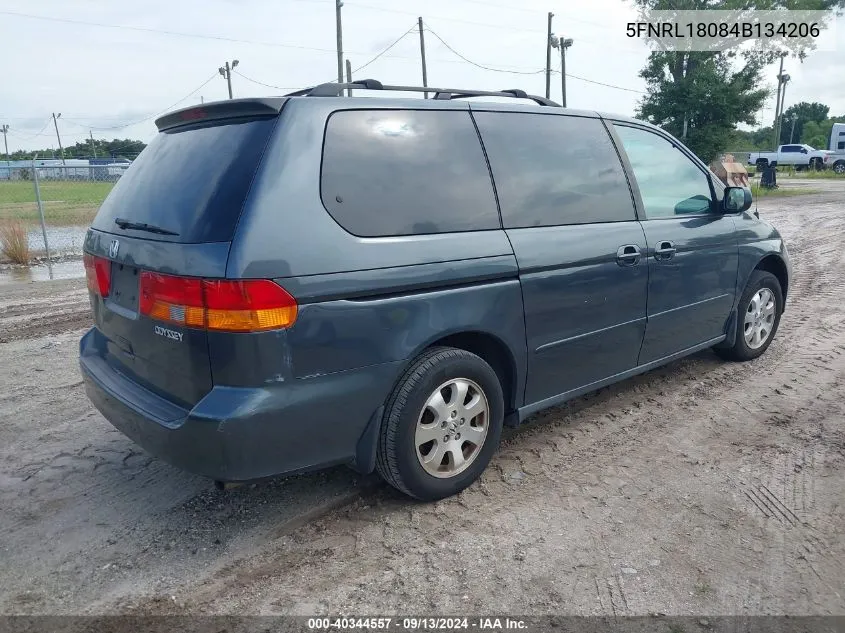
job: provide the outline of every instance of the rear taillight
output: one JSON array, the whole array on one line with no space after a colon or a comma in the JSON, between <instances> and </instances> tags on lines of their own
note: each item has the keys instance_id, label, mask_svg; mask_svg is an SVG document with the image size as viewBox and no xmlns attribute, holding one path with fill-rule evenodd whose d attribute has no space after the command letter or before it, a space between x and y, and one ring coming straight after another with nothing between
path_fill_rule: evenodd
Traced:
<instances>
[{"instance_id":1,"label":"rear taillight","mask_svg":"<svg viewBox=\"0 0 845 633\"><path fill-rule=\"evenodd\" d=\"M240 332L257 331L290 327L295 322L297 315L297 305L295 299L280 286L269 280L213 280L181 277L144 271L140 275L140 313L154 319L191 327L206 328L210 330Z\"/></svg>"},{"instance_id":2,"label":"rear taillight","mask_svg":"<svg viewBox=\"0 0 845 633\"><path fill-rule=\"evenodd\" d=\"M111 270L111 262L104 258L94 256L87 253L83 255L83 261L86 273L87 284L90 291L104 298L109 297Z\"/></svg>"}]
</instances>

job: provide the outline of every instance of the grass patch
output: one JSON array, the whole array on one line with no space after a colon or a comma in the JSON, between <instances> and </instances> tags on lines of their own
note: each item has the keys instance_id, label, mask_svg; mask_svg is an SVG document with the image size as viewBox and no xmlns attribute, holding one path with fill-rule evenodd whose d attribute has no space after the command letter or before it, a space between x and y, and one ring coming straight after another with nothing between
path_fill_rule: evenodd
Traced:
<instances>
[{"instance_id":1,"label":"grass patch","mask_svg":"<svg viewBox=\"0 0 845 633\"><path fill-rule=\"evenodd\" d=\"M90 224L100 206L115 184L110 182L89 182L41 181L39 184L46 222L52 225L61 226ZM0 181L0 221L19 221L27 225L38 223L40 219L32 181Z\"/></svg>"},{"instance_id":2,"label":"grass patch","mask_svg":"<svg viewBox=\"0 0 845 633\"><path fill-rule=\"evenodd\" d=\"M14 263L21 264L27 264L30 260L30 254L27 236L27 232L25 226L20 221L5 221L0 224L0 253L5 258Z\"/></svg>"},{"instance_id":3,"label":"grass patch","mask_svg":"<svg viewBox=\"0 0 845 633\"><path fill-rule=\"evenodd\" d=\"M813 171L799 172L795 177L803 177L809 179L832 180L841 180L845 181L845 173L841 174L836 173L831 169L823 171Z\"/></svg>"},{"instance_id":4,"label":"grass patch","mask_svg":"<svg viewBox=\"0 0 845 633\"><path fill-rule=\"evenodd\" d=\"M804 169L799 171L790 166L776 167L777 175L793 178L822 179L827 179L834 180L841 179L845 180L845 174L837 174L830 168L821 171ZM754 166L746 167L749 177L760 175Z\"/></svg>"},{"instance_id":5,"label":"grass patch","mask_svg":"<svg viewBox=\"0 0 845 633\"><path fill-rule=\"evenodd\" d=\"M771 198L790 197L817 194L821 192L817 189L788 187L780 187L776 189L772 189L761 187L756 182L751 186L752 196L756 199Z\"/></svg>"},{"instance_id":6,"label":"grass patch","mask_svg":"<svg viewBox=\"0 0 845 633\"><path fill-rule=\"evenodd\" d=\"M713 591L709 583L705 582L700 582L695 584L694 589L695 594L702 597L710 595Z\"/></svg>"}]
</instances>

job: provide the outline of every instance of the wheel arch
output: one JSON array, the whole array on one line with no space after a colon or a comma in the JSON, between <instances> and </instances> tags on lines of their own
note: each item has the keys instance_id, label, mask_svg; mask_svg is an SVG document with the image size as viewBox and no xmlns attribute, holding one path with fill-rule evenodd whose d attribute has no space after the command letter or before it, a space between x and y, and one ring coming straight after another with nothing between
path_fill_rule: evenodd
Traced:
<instances>
[{"instance_id":1,"label":"wheel arch","mask_svg":"<svg viewBox=\"0 0 845 633\"><path fill-rule=\"evenodd\" d=\"M768 253L759 260L754 267L749 270L747 276L742 281L742 285L737 288L736 304L726 321L725 333L727 338L715 347L722 348L729 348L734 344L738 326L738 317L737 312L739 299L754 271L761 270L773 274L778 280L781 286L783 302L782 309L785 309L787 295L789 287L789 274L787 264L778 253Z\"/></svg>"},{"instance_id":2,"label":"wheel arch","mask_svg":"<svg viewBox=\"0 0 845 633\"><path fill-rule=\"evenodd\" d=\"M403 369L399 371L392 391L402 378L413 361L428 350L435 347L451 347L461 349L477 355L490 365L499 378L502 388L505 407L505 425L516 426L520 420L516 414L524 388L524 367L521 372L517 359L510 347L499 337L486 331L476 330L461 330L442 335L438 338L428 341L409 355ZM355 457L350 465L355 470L363 474L374 472L375 466L377 438L381 428L384 406L383 404L373 415L358 443Z\"/></svg>"},{"instance_id":3,"label":"wheel arch","mask_svg":"<svg viewBox=\"0 0 845 633\"><path fill-rule=\"evenodd\" d=\"M432 347L442 346L458 348L477 355L491 366L499 378L504 398L506 417L517 409L517 402L519 375L516 358L506 343L498 337L487 332L476 330L469 330L452 333L433 341L418 351L415 357Z\"/></svg>"},{"instance_id":4,"label":"wheel arch","mask_svg":"<svg viewBox=\"0 0 845 633\"><path fill-rule=\"evenodd\" d=\"M780 255L774 253L770 253L762 258L758 263L753 270L760 270L768 272L774 275L778 280L781 287L783 298L783 306L785 307L786 300L789 288L789 277L787 265Z\"/></svg>"}]
</instances>

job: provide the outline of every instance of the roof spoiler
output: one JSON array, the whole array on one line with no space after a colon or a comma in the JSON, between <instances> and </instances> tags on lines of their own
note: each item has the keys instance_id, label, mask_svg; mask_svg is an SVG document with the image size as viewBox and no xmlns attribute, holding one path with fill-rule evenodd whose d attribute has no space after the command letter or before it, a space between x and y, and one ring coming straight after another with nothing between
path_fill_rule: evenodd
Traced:
<instances>
[{"instance_id":1,"label":"roof spoiler","mask_svg":"<svg viewBox=\"0 0 845 633\"><path fill-rule=\"evenodd\" d=\"M278 115L284 103L288 99L281 97L273 98L256 98L234 99L203 104L180 109L164 115L154 121L159 131L163 131L200 122L207 122L232 119L236 119Z\"/></svg>"}]
</instances>

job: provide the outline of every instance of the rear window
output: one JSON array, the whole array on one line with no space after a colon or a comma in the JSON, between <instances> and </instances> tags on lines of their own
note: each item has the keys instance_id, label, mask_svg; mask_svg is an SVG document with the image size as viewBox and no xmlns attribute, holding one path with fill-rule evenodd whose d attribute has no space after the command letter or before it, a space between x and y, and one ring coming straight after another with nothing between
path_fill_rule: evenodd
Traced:
<instances>
[{"instance_id":1,"label":"rear window","mask_svg":"<svg viewBox=\"0 0 845 633\"><path fill-rule=\"evenodd\" d=\"M343 228L357 236L377 237L495 229L501 228L489 173L476 131L467 111L352 110L335 112L329 119L325 137L321 181L321 195L325 208Z\"/></svg>"},{"instance_id":2,"label":"rear window","mask_svg":"<svg viewBox=\"0 0 845 633\"><path fill-rule=\"evenodd\" d=\"M597 119L566 116L522 113L478 112L475 116L489 159L500 202L504 228L515 228L624 221L634 221L635 213L632 196L618 155L603 124Z\"/></svg>"},{"instance_id":3,"label":"rear window","mask_svg":"<svg viewBox=\"0 0 845 633\"><path fill-rule=\"evenodd\" d=\"M98 230L153 239L193 243L230 241L257 166L277 118L273 118L184 128L161 132L139 156L117 183L97 214L92 226ZM132 229L122 230L115 223L116 218L153 225L179 234L175 236L166 236Z\"/></svg>"}]
</instances>

